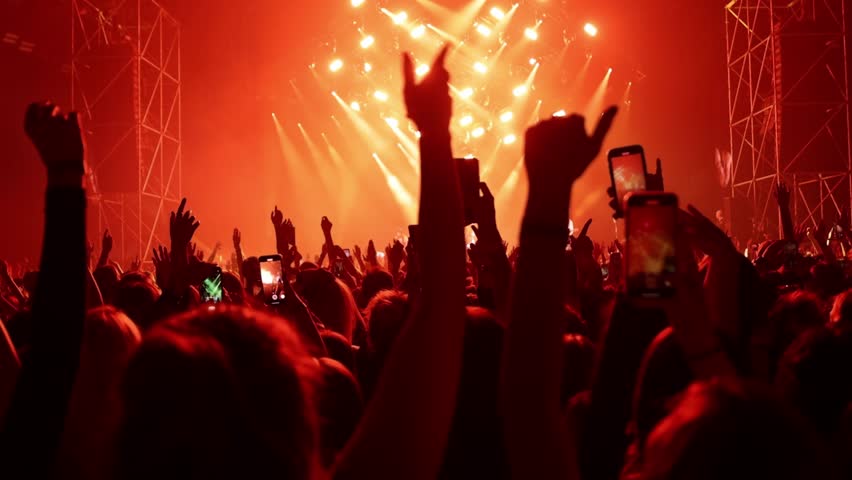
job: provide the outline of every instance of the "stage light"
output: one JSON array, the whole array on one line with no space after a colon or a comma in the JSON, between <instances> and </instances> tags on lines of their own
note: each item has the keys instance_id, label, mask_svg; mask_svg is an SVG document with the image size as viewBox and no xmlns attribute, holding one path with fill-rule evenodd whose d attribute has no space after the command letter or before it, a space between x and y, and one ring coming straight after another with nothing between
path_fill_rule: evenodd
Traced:
<instances>
[{"instance_id":1,"label":"stage light","mask_svg":"<svg viewBox=\"0 0 852 480\"><path fill-rule=\"evenodd\" d=\"M338 58L331 61L329 65L329 70L332 72L337 72L341 70L343 68L344 64L342 60Z\"/></svg>"},{"instance_id":2,"label":"stage light","mask_svg":"<svg viewBox=\"0 0 852 480\"><path fill-rule=\"evenodd\" d=\"M608 74L611 74L613 70L613 69L611 66L608 70Z\"/></svg>"},{"instance_id":3,"label":"stage light","mask_svg":"<svg viewBox=\"0 0 852 480\"><path fill-rule=\"evenodd\" d=\"M491 29L487 26L483 24L478 24L476 27L476 31L481 35L485 37L489 37L492 33Z\"/></svg>"},{"instance_id":4,"label":"stage light","mask_svg":"<svg viewBox=\"0 0 852 480\"><path fill-rule=\"evenodd\" d=\"M508 145L515 143L517 139L516 135L513 134L509 134L503 137L503 144Z\"/></svg>"},{"instance_id":5,"label":"stage light","mask_svg":"<svg viewBox=\"0 0 852 480\"><path fill-rule=\"evenodd\" d=\"M356 8L362 6L365 2L365 0L351 0L351 6Z\"/></svg>"},{"instance_id":6,"label":"stage light","mask_svg":"<svg viewBox=\"0 0 852 480\"><path fill-rule=\"evenodd\" d=\"M476 157L472 154L467 154L462 158L467 159L473 159Z\"/></svg>"},{"instance_id":7,"label":"stage light","mask_svg":"<svg viewBox=\"0 0 852 480\"><path fill-rule=\"evenodd\" d=\"M588 36L593 37L597 36L598 32L598 29L594 24L590 23L586 23L583 28L585 32Z\"/></svg>"},{"instance_id":8,"label":"stage light","mask_svg":"<svg viewBox=\"0 0 852 480\"><path fill-rule=\"evenodd\" d=\"M420 139L422 135L420 131L419 130L415 130L414 132L414 136L419 139Z\"/></svg>"},{"instance_id":9,"label":"stage light","mask_svg":"<svg viewBox=\"0 0 852 480\"><path fill-rule=\"evenodd\" d=\"M499 118L502 123L506 123L510 122L513 118L513 112L509 111L508 111L501 113L501 114Z\"/></svg>"},{"instance_id":10,"label":"stage light","mask_svg":"<svg viewBox=\"0 0 852 480\"><path fill-rule=\"evenodd\" d=\"M373 95L375 99L381 102L385 102L389 99L389 95L385 92L380 90L376 90Z\"/></svg>"},{"instance_id":11,"label":"stage light","mask_svg":"<svg viewBox=\"0 0 852 480\"><path fill-rule=\"evenodd\" d=\"M429 72L430 68L429 66L425 64L421 64L416 68L415 72L418 77L421 77L425 75Z\"/></svg>"},{"instance_id":12,"label":"stage light","mask_svg":"<svg viewBox=\"0 0 852 480\"><path fill-rule=\"evenodd\" d=\"M536 41L539 37L539 35L536 29L529 27L525 29L524 34L529 40Z\"/></svg>"},{"instance_id":13,"label":"stage light","mask_svg":"<svg viewBox=\"0 0 852 480\"><path fill-rule=\"evenodd\" d=\"M536 65L538 62L538 60L534 58L530 58L529 60L529 64L532 66Z\"/></svg>"},{"instance_id":14,"label":"stage light","mask_svg":"<svg viewBox=\"0 0 852 480\"><path fill-rule=\"evenodd\" d=\"M552 116L555 117L565 117L567 114L565 110L560 110L555 112L554 112Z\"/></svg>"},{"instance_id":15,"label":"stage light","mask_svg":"<svg viewBox=\"0 0 852 480\"><path fill-rule=\"evenodd\" d=\"M482 127L476 127L475 129L471 131L471 136L474 138L478 138L482 137L485 133L485 129Z\"/></svg>"},{"instance_id":16,"label":"stage light","mask_svg":"<svg viewBox=\"0 0 852 480\"><path fill-rule=\"evenodd\" d=\"M525 85L520 85L516 87L515 87L512 92L515 97L520 97L526 95L528 92L528 87Z\"/></svg>"},{"instance_id":17,"label":"stage light","mask_svg":"<svg viewBox=\"0 0 852 480\"><path fill-rule=\"evenodd\" d=\"M474 94L473 88L469 87L467 87L459 91L460 98L461 97L466 99L469 98Z\"/></svg>"},{"instance_id":18,"label":"stage light","mask_svg":"<svg viewBox=\"0 0 852 480\"><path fill-rule=\"evenodd\" d=\"M470 115L464 115L459 121L459 123L462 127L466 127L472 124L474 120L472 116Z\"/></svg>"},{"instance_id":19,"label":"stage light","mask_svg":"<svg viewBox=\"0 0 852 480\"><path fill-rule=\"evenodd\" d=\"M492 7L490 11L490 13L495 19L499 20L503 20L505 17L505 13L500 8L496 7Z\"/></svg>"},{"instance_id":20,"label":"stage light","mask_svg":"<svg viewBox=\"0 0 852 480\"><path fill-rule=\"evenodd\" d=\"M367 73L371 72L372 68L372 66L370 63L366 62L365 61L363 68L365 73Z\"/></svg>"},{"instance_id":21,"label":"stage light","mask_svg":"<svg viewBox=\"0 0 852 480\"><path fill-rule=\"evenodd\" d=\"M361 110L361 108L359 102L355 101L353 101L352 103L351 101L350 107L353 111L360 112Z\"/></svg>"},{"instance_id":22,"label":"stage light","mask_svg":"<svg viewBox=\"0 0 852 480\"><path fill-rule=\"evenodd\" d=\"M385 118L386 123L392 128L398 128L400 122L396 119L391 117L386 117L388 118Z\"/></svg>"},{"instance_id":23,"label":"stage light","mask_svg":"<svg viewBox=\"0 0 852 480\"><path fill-rule=\"evenodd\" d=\"M426 28L425 26L421 24L411 30L411 37L415 39L418 39L424 36L426 32Z\"/></svg>"},{"instance_id":24,"label":"stage light","mask_svg":"<svg viewBox=\"0 0 852 480\"><path fill-rule=\"evenodd\" d=\"M486 65L484 63L480 62L475 62L473 66L474 70L479 73L483 74L487 73L488 69Z\"/></svg>"},{"instance_id":25,"label":"stage light","mask_svg":"<svg viewBox=\"0 0 852 480\"><path fill-rule=\"evenodd\" d=\"M404 11L400 11L400 12L394 15L393 14L392 20L394 24L399 25L405 23L408 18L408 14Z\"/></svg>"},{"instance_id":26,"label":"stage light","mask_svg":"<svg viewBox=\"0 0 852 480\"><path fill-rule=\"evenodd\" d=\"M365 37L360 41L360 45L362 49L366 49L373 45L375 42L375 38L371 35L369 35Z\"/></svg>"}]
</instances>

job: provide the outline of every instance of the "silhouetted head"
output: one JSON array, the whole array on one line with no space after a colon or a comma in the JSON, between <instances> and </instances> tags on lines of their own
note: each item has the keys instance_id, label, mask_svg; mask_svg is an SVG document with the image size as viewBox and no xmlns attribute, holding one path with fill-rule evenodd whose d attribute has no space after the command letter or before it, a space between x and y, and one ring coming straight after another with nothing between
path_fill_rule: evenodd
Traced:
<instances>
[{"instance_id":1,"label":"silhouetted head","mask_svg":"<svg viewBox=\"0 0 852 480\"><path fill-rule=\"evenodd\" d=\"M834 301L832 309L830 313L830 324L834 327L846 330L852 330L852 290L847 290L836 297Z\"/></svg>"},{"instance_id":2,"label":"silhouetted head","mask_svg":"<svg viewBox=\"0 0 852 480\"><path fill-rule=\"evenodd\" d=\"M642 479L687 479L694 480L732 478L754 478L802 480L826 477L817 439L806 423L790 408L767 389L732 379L721 379L694 384L688 389L670 415L657 425L647 443Z\"/></svg>"},{"instance_id":3,"label":"silhouetted head","mask_svg":"<svg viewBox=\"0 0 852 480\"><path fill-rule=\"evenodd\" d=\"M780 362L776 379L776 386L813 424L820 433L827 437L832 436L840 425L845 411L852 400L852 332L826 328L817 328L805 332L788 348Z\"/></svg>"},{"instance_id":4,"label":"silhouetted head","mask_svg":"<svg viewBox=\"0 0 852 480\"><path fill-rule=\"evenodd\" d=\"M380 359L387 355L406 320L409 312L408 295L402 292L394 290L386 290L378 293L370 302L365 312L368 326L368 346Z\"/></svg>"},{"instance_id":5,"label":"silhouetted head","mask_svg":"<svg viewBox=\"0 0 852 480\"><path fill-rule=\"evenodd\" d=\"M167 478L271 478L310 479L316 470L318 438L311 383L317 372L316 362L307 354L296 332L285 322L262 313L237 307L221 306L212 310L205 307L159 323L149 331L128 366L123 387L124 419L119 440L119 477L134 479Z\"/></svg>"},{"instance_id":6,"label":"silhouetted head","mask_svg":"<svg viewBox=\"0 0 852 480\"><path fill-rule=\"evenodd\" d=\"M299 273L295 286L310 309L327 328L341 334L351 343L356 324L360 321L360 315L352 295L348 287L328 271L322 270L308 270Z\"/></svg>"},{"instance_id":7,"label":"silhouetted head","mask_svg":"<svg viewBox=\"0 0 852 480\"><path fill-rule=\"evenodd\" d=\"M590 388L596 355L594 344L586 336L574 334L565 334L563 338L563 361L561 399L563 407L576 394Z\"/></svg>"},{"instance_id":8,"label":"silhouetted head","mask_svg":"<svg viewBox=\"0 0 852 480\"><path fill-rule=\"evenodd\" d=\"M770 358L770 366L773 370L777 369L777 363L781 356L790 344L804 332L812 328L821 326L825 324L825 318L823 312L821 300L815 294L804 291L796 291L780 297L769 314L771 335Z\"/></svg>"},{"instance_id":9,"label":"silhouetted head","mask_svg":"<svg viewBox=\"0 0 852 480\"><path fill-rule=\"evenodd\" d=\"M352 372L355 372L355 358L352 345L348 340L339 333L329 330L324 330L320 335L328 353L328 357L340 363Z\"/></svg>"},{"instance_id":10,"label":"silhouetted head","mask_svg":"<svg viewBox=\"0 0 852 480\"><path fill-rule=\"evenodd\" d=\"M243 286L239 277L233 273L228 271L222 271L222 286L227 295L228 298L232 304L241 305L245 303Z\"/></svg>"},{"instance_id":11,"label":"silhouetted head","mask_svg":"<svg viewBox=\"0 0 852 480\"><path fill-rule=\"evenodd\" d=\"M86 316L80 355L80 362L66 416L60 459L61 470L71 478L108 478L110 466L106 459L112 459L112 447L115 433L120 419L120 396L119 384L128 361L142 339L139 330L128 316L110 305L91 310Z\"/></svg>"},{"instance_id":12,"label":"silhouetted head","mask_svg":"<svg viewBox=\"0 0 852 480\"><path fill-rule=\"evenodd\" d=\"M362 283L361 296L361 302L365 308L375 296L378 293L385 290L394 290L394 280L391 274L385 270L373 269L366 274Z\"/></svg>"},{"instance_id":13,"label":"silhouetted head","mask_svg":"<svg viewBox=\"0 0 852 480\"><path fill-rule=\"evenodd\" d=\"M326 467L330 467L333 463L337 454L341 451L355 430L360 420L363 409L363 401L361 391L357 381L349 369L340 363L330 358L320 358L319 362L320 366L315 395L319 421L322 463Z\"/></svg>"},{"instance_id":14,"label":"silhouetted head","mask_svg":"<svg viewBox=\"0 0 852 480\"><path fill-rule=\"evenodd\" d=\"M248 257L243 261L241 273L245 282L245 291L249 293L249 295L256 296L262 291L262 284L260 268L260 263L258 257Z\"/></svg>"},{"instance_id":15,"label":"silhouetted head","mask_svg":"<svg viewBox=\"0 0 852 480\"><path fill-rule=\"evenodd\" d=\"M155 309L156 303L159 298L160 292L156 286L149 282L132 281L125 283L120 283L114 293L112 304L127 314L137 325L143 331L151 327L155 319Z\"/></svg>"}]
</instances>

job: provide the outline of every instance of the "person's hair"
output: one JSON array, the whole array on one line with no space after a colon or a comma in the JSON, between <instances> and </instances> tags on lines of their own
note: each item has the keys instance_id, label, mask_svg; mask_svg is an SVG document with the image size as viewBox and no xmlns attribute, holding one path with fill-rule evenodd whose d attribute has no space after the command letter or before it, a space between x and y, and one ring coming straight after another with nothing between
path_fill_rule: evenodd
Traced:
<instances>
[{"instance_id":1,"label":"person's hair","mask_svg":"<svg viewBox=\"0 0 852 480\"><path fill-rule=\"evenodd\" d=\"M232 304L241 305L245 304L245 298L242 283L239 277L233 273L228 271L222 271L222 284L223 290L227 293L228 299Z\"/></svg>"},{"instance_id":2,"label":"person's hair","mask_svg":"<svg viewBox=\"0 0 852 480\"><path fill-rule=\"evenodd\" d=\"M364 277L361 290L360 299L360 307L365 308L376 295L381 291L394 289L394 280L392 275L387 271L379 269L371 269Z\"/></svg>"},{"instance_id":3,"label":"person's hair","mask_svg":"<svg viewBox=\"0 0 852 480\"><path fill-rule=\"evenodd\" d=\"M384 290L375 295L368 305L365 312L368 326L368 346L377 356L382 358L389 353L393 343L403 327L409 312L408 294L394 290Z\"/></svg>"},{"instance_id":4,"label":"person's hair","mask_svg":"<svg viewBox=\"0 0 852 480\"><path fill-rule=\"evenodd\" d=\"M329 330L325 330L320 333L321 338L328 354L327 356L343 365L353 373L355 370L355 358L352 345L348 340L339 333Z\"/></svg>"},{"instance_id":5,"label":"person's hair","mask_svg":"<svg viewBox=\"0 0 852 480\"><path fill-rule=\"evenodd\" d=\"M852 330L852 290L846 290L835 298L830 314L830 321L832 326L848 330Z\"/></svg>"},{"instance_id":6,"label":"person's hair","mask_svg":"<svg viewBox=\"0 0 852 480\"><path fill-rule=\"evenodd\" d=\"M324 270L309 270L298 273L296 285L309 308L327 328L343 335L350 343L354 343L353 336L357 323L361 322L360 315L351 292L347 286L329 272Z\"/></svg>"},{"instance_id":7,"label":"person's hair","mask_svg":"<svg viewBox=\"0 0 852 480\"><path fill-rule=\"evenodd\" d=\"M318 414L321 445L320 446L322 463L326 467L332 466L336 456L343 448L355 430L360 420L363 409L363 400L361 391L357 381L349 369L338 361L330 358L319 358L320 372L317 383L315 397Z\"/></svg>"},{"instance_id":8,"label":"person's hair","mask_svg":"<svg viewBox=\"0 0 852 480\"><path fill-rule=\"evenodd\" d=\"M119 385L127 362L141 341L140 331L129 317L112 306L105 306L90 310L85 319L79 366L67 412L59 461L61 470L73 478L108 478L110 465L107 460L113 458L110 454L113 437L120 419Z\"/></svg>"},{"instance_id":9,"label":"person's hair","mask_svg":"<svg viewBox=\"0 0 852 480\"><path fill-rule=\"evenodd\" d=\"M769 315L771 336L769 353L770 357L770 374L774 376L778 361L789 345L806 330L823 325L825 320L820 299L815 294L804 291L795 291L779 298Z\"/></svg>"},{"instance_id":10,"label":"person's hair","mask_svg":"<svg viewBox=\"0 0 852 480\"><path fill-rule=\"evenodd\" d=\"M306 352L297 333L285 322L260 312L232 306L203 307L157 324L147 333L127 369L122 395L125 415L118 442L118 477L127 478L266 478L273 474L278 478L307 479L316 473L318 437L316 417L312 400L312 381L316 374L316 364Z\"/></svg>"},{"instance_id":11,"label":"person's hair","mask_svg":"<svg viewBox=\"0 0 852 480\"><path fill-rule=\"evenodd\" d=\"M159 289L151 283L146 281L130 281L128 282L120 282L114 293L112 304L127 314L136 324L140 329L145 330L151 327L155 319L155 307L160 295Z\"/></svg>"},{"instance_id":12,"label":"person's hair","mask_svg":"<svg viewBox=\"0 0 852 480\"><path fill-rule=\"evenodd\" d=\"M693 384L685 393L670 415L657 425L649 439L645 450L642 479L672 479L769 478L776 480L827 478L818 440L806 422L767 388L728 378Z\"/></svg>"},{"instance_id":13,"label":"person's hair","mask_svg":"<svg viewBox=\"0 0 852 480\"><path fill-rule=\"evenodd\" d=\"M819 432L826 436L831 436L839 426L845 411L852 400L852 332L826 328L817 328L804 333L787 349L780 362L776 385L786 398L799 408L802 413L809 419Z\"/></svg>"}]
</instances>

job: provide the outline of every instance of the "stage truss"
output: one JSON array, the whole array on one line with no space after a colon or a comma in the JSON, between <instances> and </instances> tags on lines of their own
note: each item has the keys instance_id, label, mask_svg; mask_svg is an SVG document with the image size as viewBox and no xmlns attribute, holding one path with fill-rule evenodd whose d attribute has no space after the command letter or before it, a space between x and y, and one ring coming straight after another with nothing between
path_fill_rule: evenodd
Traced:
<instances>
[{"instance_id":1,"label":"stage truss","mask_svg":"<svg viewBox=\"0 0 852 480\"><path fill-rule=\"evenodd\" d=\"M72 107L82 114L87 145L87 185L95 221L90 221L90 238L99 238L104 229L110 229L115 241L114 258L124 262L136 257L146 261L150 259L152 248L161 243L168 245L167 215L181 199L181 106L180 23L154 0L71 0L71 89Z\"/></svg>"},{"instance_id":2,"label":"stage truss","mask_svg":"<svg viewBox=\"0 0 852 480\"><path fill-rule=\"evenodd\" d=\"M733 0L726 7L726 30L730 136L733 165L732 182L727 186L732 197L746 198L757 230L771 231L779 224L773 186L779 181L785 181L792 188L794 217L798 225L814 225L822 219L833 220L852 202L852 146L849 133L850 123L845 0ZM753 232L734 232L738 235L755 235Z\"/></svg>"}]
</instances>

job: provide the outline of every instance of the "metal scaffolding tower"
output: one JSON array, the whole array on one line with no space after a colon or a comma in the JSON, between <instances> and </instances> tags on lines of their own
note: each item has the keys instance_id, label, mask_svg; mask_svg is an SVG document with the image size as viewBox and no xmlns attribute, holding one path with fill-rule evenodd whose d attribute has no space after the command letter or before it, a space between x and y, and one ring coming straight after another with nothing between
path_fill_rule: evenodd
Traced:
<instances>
[{"instance_id":1,"label":"metal scaffolding tower","mask_svg":"<svg viewBox=\"0 0 852 480\"><path fill-rule=\"evenodd\" d=\"M136 257L148 261L152 248L167 239L167 213L181 199L181 104L180 25L156 0L71 0L71 89L72 107L81 113L88 153L87 176L88 189L96 220L89 224L98 228L96 239L108 227L114 237L116 257L123 261Z\"/></svg>"},{"instance_id":2,"label":"metal scaffolding tower","mask_svg":"<svg viewBox=\"0 0 852 480\"><path fill-rule=\"evenodd\" d=\"M852 145L850 141L850 123L845 0L732 0L726 7L726 30L730 137L733 160L733 176L729 187L732 198L748 199L738 204L750 206L753 226L771 231L779 223L773 195L775 182L784 181L792 188L794 219L799 225L814 225L822 219L832 220L852 204ZM754 231L735 234L753 235Z\"/></svg>"}]
</instances>

